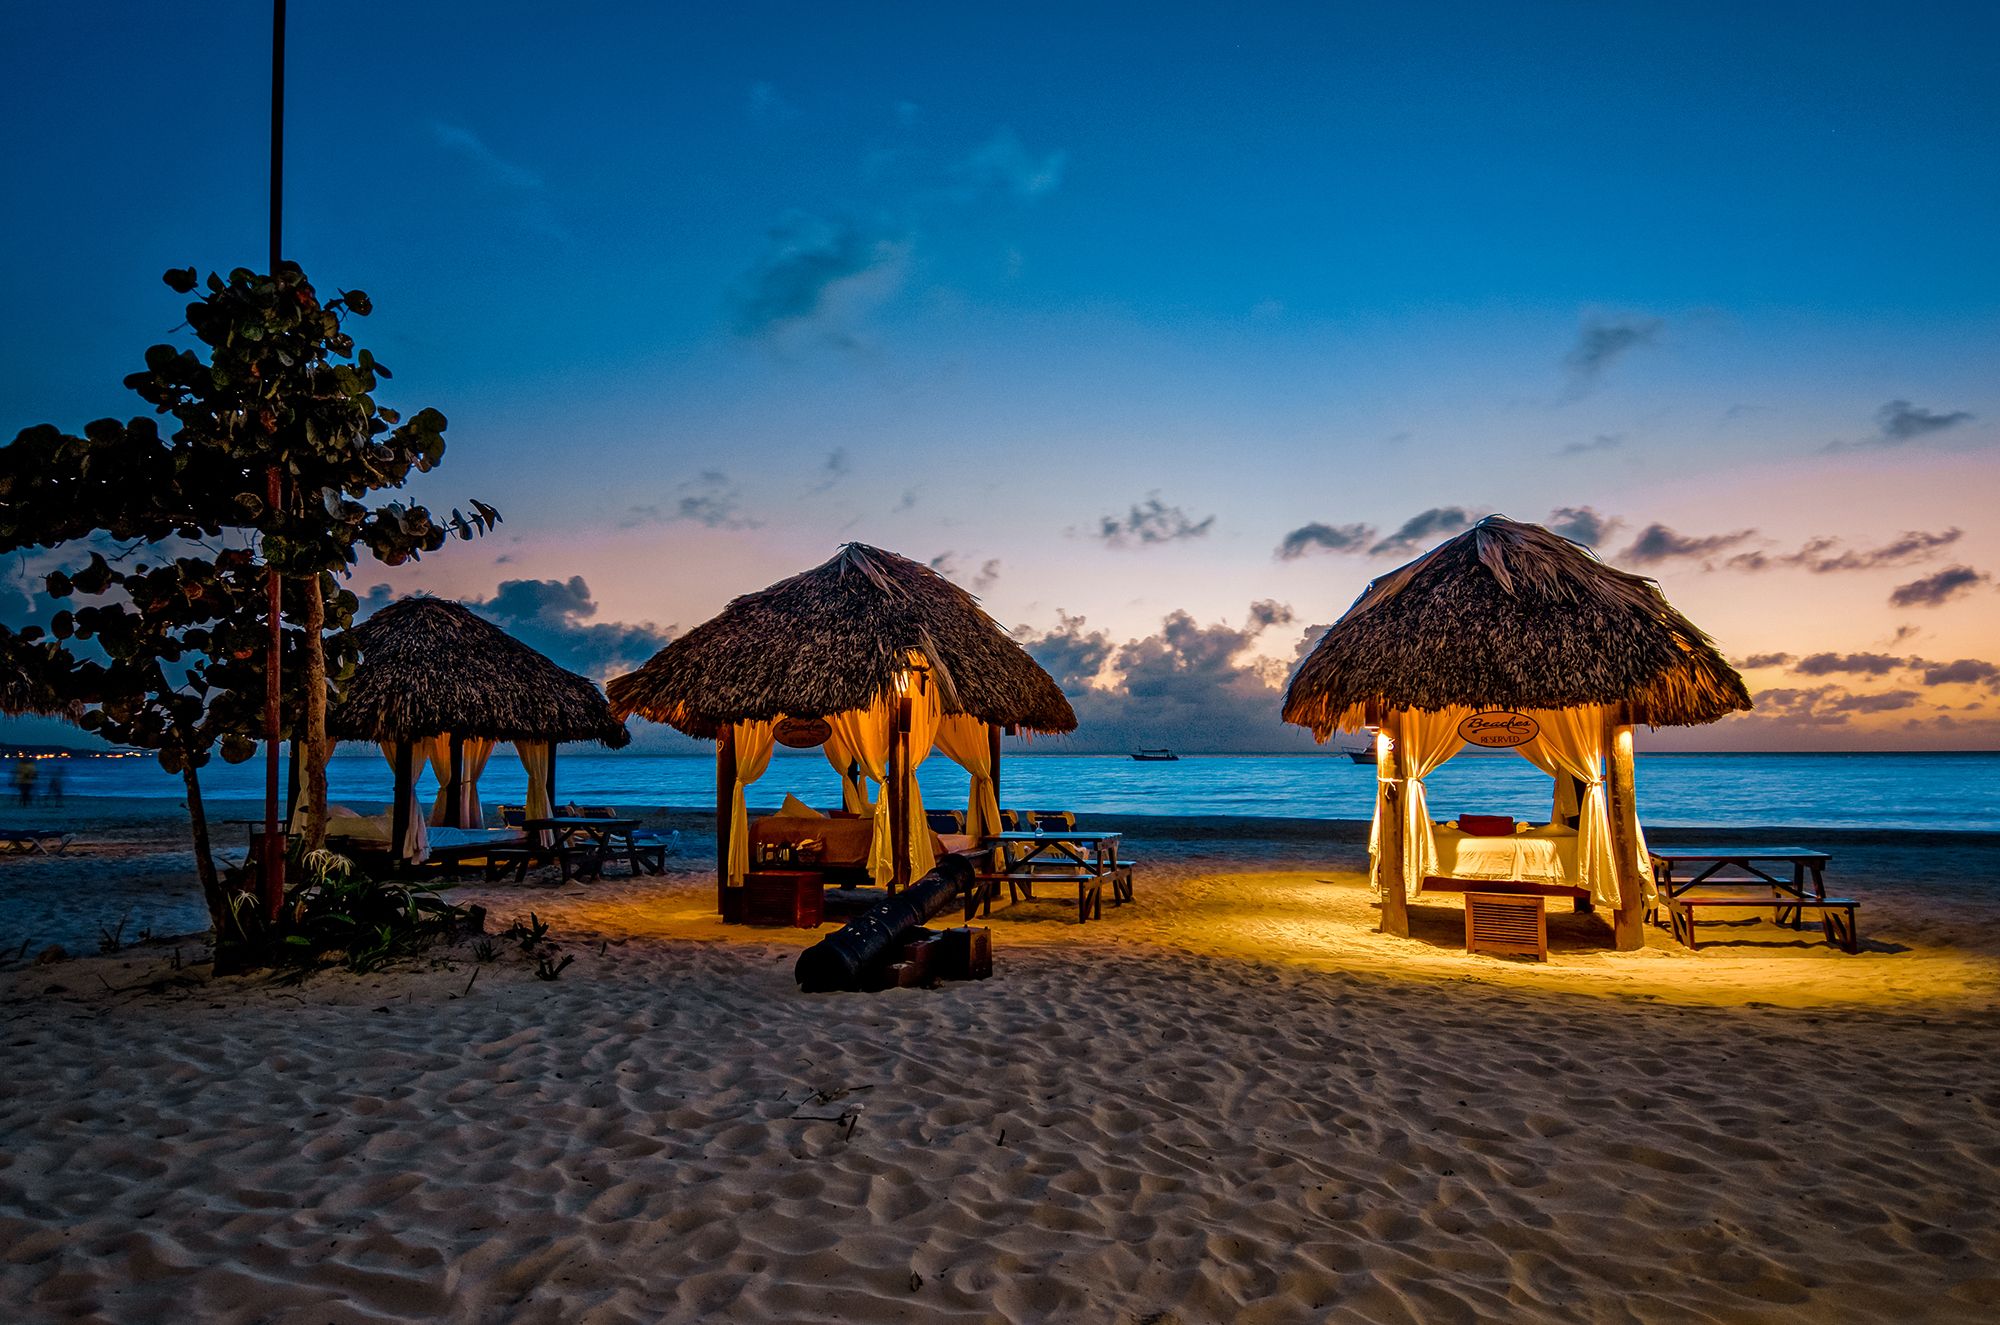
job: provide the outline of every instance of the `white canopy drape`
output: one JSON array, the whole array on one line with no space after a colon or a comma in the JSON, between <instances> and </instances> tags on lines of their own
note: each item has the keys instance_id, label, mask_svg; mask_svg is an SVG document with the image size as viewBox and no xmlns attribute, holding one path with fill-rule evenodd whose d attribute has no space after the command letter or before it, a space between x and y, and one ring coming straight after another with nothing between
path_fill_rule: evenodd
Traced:
<instances>
[{"instance_id":1,"label":"white canopy drape","mask_svg":"<svg viewBox=\"0 0 2000 1325\"><path fill-rule=\"evenodd\" d=\"M461 740L461 785L458 827L483 828L483 809L476 787L496 743L492 739L469 737ZM450 822L450 751L452 739L448 734L430 738L427 753L430 766L439 788L433 804L430 821L434 825Z\"/></svg>"},{"instance_id":2,"label":"white canopy drape","mask_svg":"<svg viewBox=\"0 0 2000 1325\"><path fill-rule=\"evenodd\" d=\"M747 786L760 778L768 768L774 748L774 725L770 720L734 723L732 730L735 756L735 775L731 805L731 827L729 843L729 887L740 887L749 870L750 848L745 793Z\"/></svg>"},{"instance_id":3,"label":"white canopy drape","mask_svg":"<svg viewBox=\"0 0 2000 1325\"><path fill-rule=\"evenodd\" d=\"M1614 909L1620 901L1604 780L1604 718L1602 706L1588 706L1531 712L1538 725L1538 735L1515 749L1539 769L1557 780L1559 806L1561 789L1572 777L1583 784L1583 794L1578 806L1576 881L1596 901Z\"/></svg>"},{"instance_id":4,"label":"white canopy drape","mask_svg":"<svg viewBox=\"0 0 2000 1325\"><path fill-rule=\"evenodd\" d=\"M860 763L856 752L847 745L838 729L834 729L821 748L828 762L841 777L842 809L862 816L871 812L871 804L867 783L869 775Z\"/></svg>"},{"instance_id":5,"label":"white canopy drape","mask_svg":"<svg viewBox=\"0 0 2000 1325\"><path fill-rule=\"evenodd\" d=\"M937 731L937 748L969 773L971 780L965 832L975 843L1000 831L1000 818L991 757L990 726L968 715L954 714L943 719Z\"/></svg>"},{"instance_id":6,"label":"white canopy drape","mask_svg":"<svg viewBox=\"0 0 2000 1325\"><path fill-rule=\"evenodd\" d=\"M1436 712L1405 710L1393 716L1395 780L1404 784L1404 840L1401 845L1406 896L1414 898L1421 889L1424 878L1435 873L1438 859L1434 825L1429 816L1424 779L1465 746L1457 727L1470 710L1457 708ZM1375 818L1371 833L1371 884L1380 890L1380 828L1387 790L1386 763L1377 761L1378 792Z\"/></svg>"},{"instance_id":7,"label":"white canopy drape","mask_svg":"<svg viewBox=\"0 0 2000 1325\"><path fill-rule=\"evenodd\" d=\"M408 823L403 841L399 846L402 857L414 863L422 863L428 856L428 835L426 823L414 787L414 767L411 786L407 794L406 808ZM380 742L380 748L392 771L392 776L401 774L397 764L397 742ZM392 803L391 824L395 811Z\"/></svg>"}]
</instances>

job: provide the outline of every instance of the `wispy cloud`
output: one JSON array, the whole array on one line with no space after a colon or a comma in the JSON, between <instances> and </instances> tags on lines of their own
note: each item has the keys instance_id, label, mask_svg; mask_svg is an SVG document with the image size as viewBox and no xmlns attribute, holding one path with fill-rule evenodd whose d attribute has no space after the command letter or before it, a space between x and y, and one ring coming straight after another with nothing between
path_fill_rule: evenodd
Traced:
<instances>
[{"instance_id":1,"label":"wispy cloud","mask_svg":"<svg viewBox=\"0 0 2000 1325\"><path fill-rule=\"evenodd\" d=\"M712 528L740 529L757 527L761 523L744 512L741 492L722 471L706 471L677 486L677 497L665 506L654 504L629 506L621 524L624 528L645 524L686 521Z\"/></svg>"},{"instance_id":2,"label":"wispy cloud","mask_svg":"<svg viewBox=\"0 0 2000 1325\"><path fill-rule=\"evenodd\" d=\"M1031 152L1011 129L1003 127L957 163L954 172L966 197L1005 196L1030 201L1052 192L1060 185L1068 154L1060 149L1042 153Z\"/></svg>"},{"instance_id":3,"label":"wispy cloud","mask_svg":"<svg viewBox=\"0 0 2000 1325\"><path fill-rule=\"evenodd\" d=\"M731 295L731 312L737 333L754 338L800 329L818 330L836 342L852 341L851 322L861 313L892 296L900 286L908 245L902 238L869 229L850 219L825 219L797 213L769 233L764 251Z\"/></svg>"},{"instance_id":4,"label":"wispy cloud","mask_svg":"<svg viewBox=\"0 0 2000 1325\"><path fill-rule=\"evenodd\" d=\"M1108 515L1101 518L1093 535L1111 547L1158 545L1206 536L1213 528L1217 517L1210 515L1197 520L1180 507L1166 505L1157 493L1153 493L1142 503L1135 503L1124 516Z\"/></svg>"},{"instance_id":5,"label":"wispy cloud","mask_svg":"<svg viewBox=\"0 0 2000 1325\"><path fill-rule=\"evenodd\" d=\"M750 85L747 97L747 113L752 121L769 125L788 123L799 118L800 110L770 82L759 80Z\"/></svg>"},{"instance_id":6,"label":"wispy cloud","mask_svg":"<svg viewBox=\"0 0 2000 1325\"><path fill-rule=\"evenodd\" d=\"M1598 385L1609 370L1636 349L1655 343L1665 324L1659 318L1639 317L1610 318L1599 315L1588 315L1581 322L1576 340L1561 362L1568 375L1567 394L1571 399L1586 394Z\"/></svg>"},{"instance_id":7,"label":"wispy cloud","mask_svg":"<svg viewBox=\"0 0 2000 1325\"><path fill-rule=\"evenodd\" d=\"M1364 550L1376 539L1378 531L1371 525L1357 523L1335 526L1319 522L1313 522L1290 531L1283 537L1274 554L1278 560L1296 560L1315 550L1338 553L1358 552Z\"/></svg>"},{"instance_id":8,"label":"wispy cloud","mask_svg":"<svg viewBox=\"0 0 2000 1325\"><path fill-rule=\"evenodd\" d=\"M1605 516L1590 506L1556 508L1549 516L1546 525L1551 531L1578 543L1594 548L1602 543L1623 522L1617 518Z\"/></svg>"},{"instance_id":9,"label":"wispy cloud","mask_svg":"<svg viewBox=\"0 0 2000 1325\"><path fill-rule=\"evenodd\" d=\"M1889 604L1894 607L1936 607L1960 597L1989 582L1991 577L1968 566L1957 565L1895 588L1889 597Z\"/></svg>"},{"instance_id":10,"label":"wispy cloud","mask_svg":"<svg viewBox=\"0 0 2000 1325\"><path fill-rule=\"evenodd\" d=\"M828 491L852 473L852 461L846 448L837 447L828 454L819 471L819 476L810 491L815 495Z\"/></svg>"},{"instance_id":11,"label":"wispy cloud","mask_svg":"<svg viewBox=\"0 0 2000 1325\"><path fill-rule=\"evenodd\" d=\"M1874 434L1856 441L1838 440L1828 443L1824 450L1835 453L1860 449L1889 449L1898 448L1959 427L1976 417L1966 410L1939 411L1916 405L1906 399L1895 399L1886 403L1876 411Z\"/></svg>"},{"instance_id":12,"label":"wispy cloud","mask_svg":"<svg viewBox=\"0 0 2000 1325\"><path fill-rule=\"evenodd\" d=\"M1625 440L1623 434L1598 434L1586 441L1574 441L1566 444L1558 449L1556 454L1564 456L1575 456L1603 452L1616 449L1622 446Z\"/></svg>"},{"instance_id":13,"label":"wispy cloud","mask_svg":"<svg viewBox=\"0 0 2000 1325\"><path fill-rule=\"evenodd\" d=\"M1739 546L1755 536L1756 530L1749 529L1714 535L1686 535L1658 522L1647 526L1621 555L1623 560L1645 565L1654 565L1671 561L1709 558Z\"/></svg>"},{"instance_id":14,"label":"wispy cloud","mask_svg":"<svg viewBox=\"0 0 2000 1325\"><path fill-rule=\"evenodd\" d=\"M1370 555L1400 554L1419 550L1438 540L1465 531L1481 517L1462 507L1450 506L1430 508L1408 519L1395 532L1380 539L1369 548Z\"/></svg>"},{"instance_id":15,"label":"wispy cloud","mask_svg":"<svg viewBox=\"0 0 2000 1325\"><path fill-rule=\"evenodd\" d=\"M489 146L479 135L467 128L442 121L431 121L432 132L439 145L473 163L488 180L506 188L526 192L540 191L545 187L541 175L504 157Z\"/></svg>"},{"instance_id":16,"label":"wispy cloud","mask_svg":"<svg viewBox=\"0 0 2000 1325\"><path fill-rule=\"evenodd\" d=\"M1758 571L1780 568L1801 568L1819 575L1867 571L1904 566L1929 559L1961 539L1963 531L1953 528L1941 531L1910 531L1881 546L1858 549L1846 547L1840 539L1826 535L1809 539L1798 551L1784 554L1748 551L1731 556L1728 563L1733 570Z\"/></svg>"}]
</instances>

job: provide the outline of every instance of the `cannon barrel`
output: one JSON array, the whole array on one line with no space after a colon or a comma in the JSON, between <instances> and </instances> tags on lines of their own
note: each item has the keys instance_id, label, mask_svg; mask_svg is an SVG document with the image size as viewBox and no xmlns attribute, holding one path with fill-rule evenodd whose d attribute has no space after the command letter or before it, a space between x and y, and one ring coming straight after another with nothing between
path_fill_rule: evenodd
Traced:
<instances>
[{"instance_id":1,"label":"cannon barrel","mask_svg":"<svg viewBox=\"0 0 2000 1325\"><path fill-rule=\"evenodd\" d=\"M844 927L802 952L795 967L795 979L804 991L810 993L859 990L870 972L887 964L898 948L903 935L944 911L972 886L972 865L958 856L946 856L926 877L850 920Z\"/></svg>"}]
</instances>

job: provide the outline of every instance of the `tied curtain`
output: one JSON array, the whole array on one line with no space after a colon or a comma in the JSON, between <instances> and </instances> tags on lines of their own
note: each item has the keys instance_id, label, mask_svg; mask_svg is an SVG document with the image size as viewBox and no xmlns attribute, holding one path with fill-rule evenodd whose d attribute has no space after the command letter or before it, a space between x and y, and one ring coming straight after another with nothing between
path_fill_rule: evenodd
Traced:
<instances>
[{"instance_id":1,"label":"tied curtain","mask_svg":"<svg viewBox=\"0 0 2000 1325\"><path fill-rule=\"evenodd\" d=\"M495 744L492 739L467 737L463 739L461 749L461 782L458 827L476 829L483 828L483 809L478 796L477 785ZM439 787L432 809L430 823L438 825L450 822L450 750L452 737L440 734L429 741L427 753L430 767Z\"/></svg>"},{"instance_id":2,"label":"tied curtain","mask_svg":"<svg viewBox=\"0 0 2000 1325\"><path fill-rule=\"evenodd\" d=\"M735 758L735 776L731 800L731 820L727 885L731 887L741 887L749 870L750 856L749 830L745 794L748 785L758 780L768 768L774 748L774 722L767 720L735 723L732 728Z\"/></svg>"},{"instance_id":3,"label":"tied curtain","mask_svg":"<svg viewBox=\"0 0 2000 1325\"><path fill-rule=\"evenodd\" d=\"M836 743L849 757L849 762L859 762L865 778L887 786L889 744L895 706L889 699L881 699L867 709L850 710L830 715L826 719L833 732L827 746L830 758ZM869 874L879 884L885 884L893 874L893 846L885 796L881 811L874 815L869 860Z\"/></svg>"},{"instance_id":4,"label":"tied curtain","mask_svg":"<svg viewBox=\"0 0 2000 1325\"><path fill-rule=\"evenodd\" d=\"M1438 860L1434 825L1429 815L1424 779L1465 746L1456 728L1470 710L1455 708L1438 712L1405 710L1393 715L1394 766L1405 789L1402 852L1406 897L1415 898L1422 888L1424 878L1435 873ZM1379 841L1390 780L1383 776L1383 763L1377 762L1378 789L1374 823L1371 832L1371 885L1380 890L1380 853L1395 846Z\"/></svg>"},{"instance_id":5,"label":"tied curtain","mask_svg":"<svg viewBox=\"0 0 2000 1325\"><path fill-rule=\"evenodd\" d=\"M552 780L554 744L545 740L515 740L514 747L528 779L523 805L524 818L529 820L553 817ZM541 845L548 845L548 834L537 834Z\"/></svg>"},{"instance_id":6,"label":"tied curtain","mask_svg":"<svg viewBox=\"0 0 2000 1325\"><path fill-rule=\"evenodd\" d=\"M872 811L867 784L868 774L857 752L843 740L838 728L834 728L828 720L833 732L821 747L826 758L841 779L842 809L865 818Z\"/></svg>"},{"instance_id":7,"label":"tied curtain","mask_svg":"<svg viewBox=\"0 0 2000 1325\"><path fill-rule=\"evenodd\" d=\"M904 767L893 774L888 765L890 742L901 696L892 693L865 710L851 710L826 717L833 733L829 748L836 742L862 766L865 776L887 787L891 776L902 775L904 800L909 820L909 860L912 880L921 878L935 868L935 854L915 772L934 745L942 718L936 687L923 677L911 685L911 730L905 743ZM886 794L873 819L868 869L875 883L886 886L895 873L893 832Z\"/></svg>"},{"instance_id":8,"label":"tied curtain","mask_svg":"<svg viewBox=\"0 0 2000 1325\"><path fill-rule=\"evenodd\" d=\"M413 863L422 863L428 857L428 833L426 823L414 787L416 746L412 745L411 787L406 801L407 826L403 842L393 845L403 858ZM392 776L400 777L401 771L397 766L397 742L380 742L380 748L392 771ZM392 833L395 810L392 802L389 817Z\"/></svg>"},{"instance_id":9,"label":"tied curtain","mask_svg":"<svg viewBox=\"0 0 2000 1325\"><path fill-rule=\"evenodd\" d=\"M1614 909L1620 902L1603 770L1605 756L1603 707L1587 706L1567 709L1538 711L1531 714L1540 728L1536 737L1516 748L1523 757L1557 781L1557 807L1563 802L1562 789L1572 777L1583 783L1583 794L1578 806L1577 876L1575 883L1586 890L1595 901Z\"/></svg>"},{"instance_id":10,"label":"tied curtain","mask_svg":"<svg viewBox=\"0 0 2000 1325\"><path fill-rule=\"evenodd\" d=\"M937 729L937 748L970 774L971 785L964 833L976 843L1000 831L1000 816L991 758L990 727L969 715L955 714L944 718Z\"/></svg>"}]
</instances>

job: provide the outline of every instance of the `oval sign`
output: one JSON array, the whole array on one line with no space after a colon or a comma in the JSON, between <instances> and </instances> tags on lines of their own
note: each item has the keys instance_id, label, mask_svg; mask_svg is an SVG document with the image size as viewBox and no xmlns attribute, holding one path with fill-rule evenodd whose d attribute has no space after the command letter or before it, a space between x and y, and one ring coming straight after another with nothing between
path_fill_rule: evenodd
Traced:
<instances>
[{"instance_id":1,"label":"oval sign","mask_svg":"<svg viewBox=\"0 0 2000 1325\"><path fill-rule=\"evenodd\" d=\"M823 745L831 736L831 726L822 718L788 718L779 719L774 726L774 738L780 744L789 748L804 749Z\"/></svg>"},{"instance_id":2,"label":"oval sign","mask_svg":"<svg viewBox=\"0 0 2000 1325\"><path fill-rule=\"evenodd\" d=\"M1487 748L1514 748L1535 739L1539 732L1539 724L1534 718L1519 712L1496 710L1471 714L1462 720L1457 729L1461 738L1470 744Z\"/></svg>"}]
</instances>

